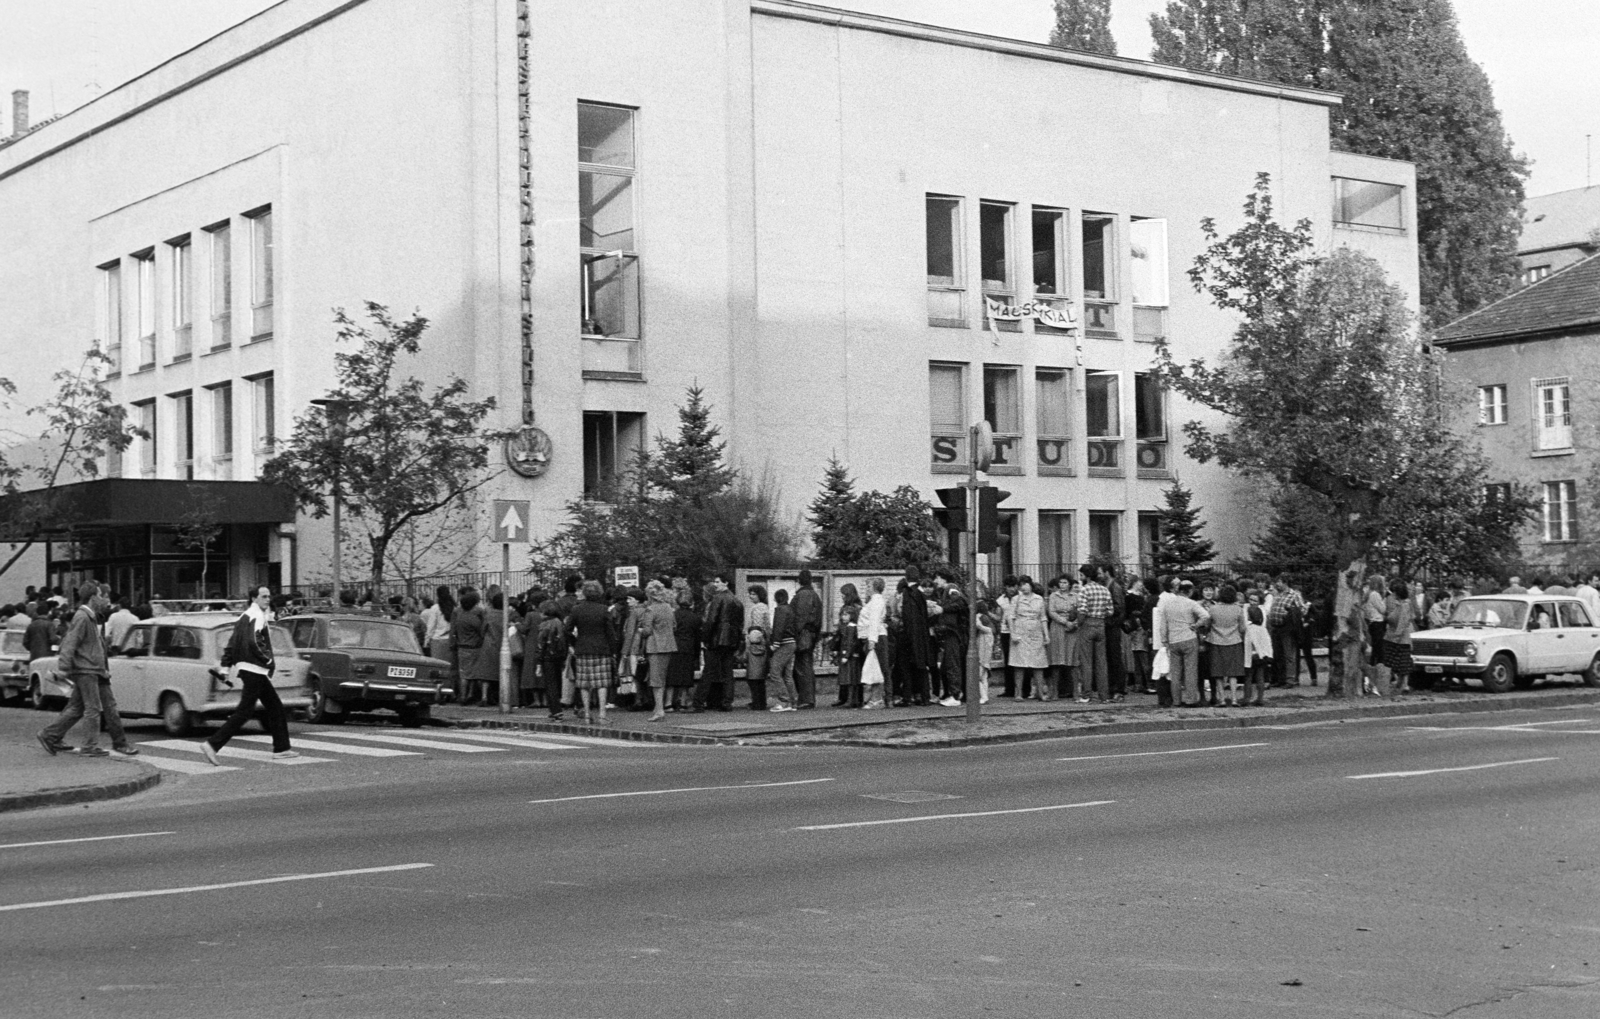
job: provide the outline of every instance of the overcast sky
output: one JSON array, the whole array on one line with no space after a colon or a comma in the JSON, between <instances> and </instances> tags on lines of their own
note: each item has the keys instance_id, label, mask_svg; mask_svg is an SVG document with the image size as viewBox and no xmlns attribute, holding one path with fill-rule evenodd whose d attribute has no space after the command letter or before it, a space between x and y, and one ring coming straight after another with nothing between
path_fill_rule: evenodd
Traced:
<instances>
[{"instance_id":1,"label":"overcast sky","mask_svg":"<svg viewBox=\"0 0 1600 1019\"><path fill-rule=\"evenodd\" d=\"M1470 53L1487 71L1515 146L1535 161L1527 193L1537 195L1586 185L1585 133L1600 134L1600 0L1454 0ZM35 119L66 111L272 4L273 0L0 0L0 97L22 87L31 91ZM1045 40L1052 20L1052 0L831 0L832 5L1020 39ZM1164 0L1113 0L1113 29L1122 55L1146 59L1151 49L1146 16L1164 6ZM6 101L0 114L1 134L11 131L10 104Z\"/></svg>"}]
</instances>

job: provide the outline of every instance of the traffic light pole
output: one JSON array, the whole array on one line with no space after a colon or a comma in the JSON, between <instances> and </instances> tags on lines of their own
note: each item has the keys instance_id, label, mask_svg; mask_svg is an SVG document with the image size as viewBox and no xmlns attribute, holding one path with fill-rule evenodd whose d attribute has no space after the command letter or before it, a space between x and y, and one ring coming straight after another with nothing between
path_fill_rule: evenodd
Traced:
<instances>
[{"instance_id":1,"label":"traffic light pole","mask_svg":"<svg viewBox=\"0 0 1600 1019\"><path fill-rule=\"evenodd\" d=\"M966 657L966 719L969 724L979 722L981 713L979 671L982 666L979 655L977 620L977 608L979 601L979 586L977 572L977 550L980 507L978 490L988 487L988 482L980 480L978 474L980 427L973 426L969 438L970 451L968 480L961 486L967 490L967 518L964 532L966 539L964 565L967 576L968 612L968 645Z\"/></svg>"}]
</instances>

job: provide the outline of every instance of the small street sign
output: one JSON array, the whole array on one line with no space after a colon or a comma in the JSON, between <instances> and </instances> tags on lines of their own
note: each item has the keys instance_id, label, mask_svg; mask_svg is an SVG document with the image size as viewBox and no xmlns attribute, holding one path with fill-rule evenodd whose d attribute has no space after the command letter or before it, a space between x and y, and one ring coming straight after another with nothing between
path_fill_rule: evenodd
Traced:
<instances>
[{"instance_id":1,"label":"small street sign","mask_svg":"<svg viewBox=\"0 0 1600 1019\"><path fill-rule=\"evenodd\" d=\"M527 543L530 539L528 525L531 517L529 500L494 500L492 508L492 540L497 543Z\"/></svg>"},{"instance_id":2,"label":"small street sign","mask_svg":"<svg viewBox=\"0 0 1600 1019\"><path fill-rule=\"evenodd\" d=\"M638 566L619 566L614 569L615 576L614 583L616 587L635 587L639 586L640 571Z\"/></svg>"}]
</instances>

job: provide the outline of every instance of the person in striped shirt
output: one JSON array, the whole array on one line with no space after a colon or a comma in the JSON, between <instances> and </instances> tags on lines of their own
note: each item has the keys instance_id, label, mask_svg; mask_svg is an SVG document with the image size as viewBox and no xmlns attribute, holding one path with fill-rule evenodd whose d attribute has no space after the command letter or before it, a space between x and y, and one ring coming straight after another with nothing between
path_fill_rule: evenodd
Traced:
<instances>
[{"instance_id":1,"label":"person in striped shirt","mask_svg":"<svg viewBox=\"0 0 1600 1019\"><path fill-rule=\"evenodd\" d=\"M1272 593L1267 606L1267 625L1272 644L1273 686L1280 687L1299 685L1297 647L1304 630L1304 618L1307 606L1299 592L1288 584L1282 574L1272 578Z\"/></svg>"}]
</instances>

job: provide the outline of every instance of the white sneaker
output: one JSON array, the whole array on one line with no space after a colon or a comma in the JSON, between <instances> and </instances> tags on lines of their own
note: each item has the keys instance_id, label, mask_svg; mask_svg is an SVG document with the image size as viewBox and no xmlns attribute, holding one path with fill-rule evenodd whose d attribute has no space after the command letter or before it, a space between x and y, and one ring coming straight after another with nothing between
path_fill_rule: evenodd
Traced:
<instances>
[{"instance_id":1,"label":"white sneaker","mask_svg":"<svg viewBox=\"0 0 1600 1019\"><path fill-rule=\"evenodd\" d=\"M292 750L276 751L272 754L274 760L299 758L300 754Z\"/></svg>"},{"instance_id":2,"label":"white sneaker","mask_svg":"<svg viewBox=\"0 0 1600 1019\"><path fill-rule=\"evenodd\" d=\"M203 740L201 744L201 749L203 754L212 766L220 766L220 760L217 752L211 745L208 740Z\"/></svg>"},{"instance_id":3,"label":"white sneaker","mask_svg":"<svg viewBox=\"0 0 1600 1019\"><path fill-rule=\"evenodd\" d=\"M961 703L958 699L951 697L942 698L938 703L942 706L947 707L958 707Z\"/></svg>"},{"instance_id":4,"label":"white sneaker","mask_svg":"<svg viewBox=\"0 0 1600 1019\"><path fill-rule=\"evenodd\" d=\"M980 705L989 703L989 698L986 696L982 696L979 701Z\"/></svg>"},{"instance_id":5,"label":"white sneaker","mask_svg":"<svg viewBox=\"0 0 1600 1019\"><path fill-rule=\"evenodd\" d=\"M798 709L792 705L781 705L771 709L780 712L792 712Z\"/></svg>"}]
</instances>

